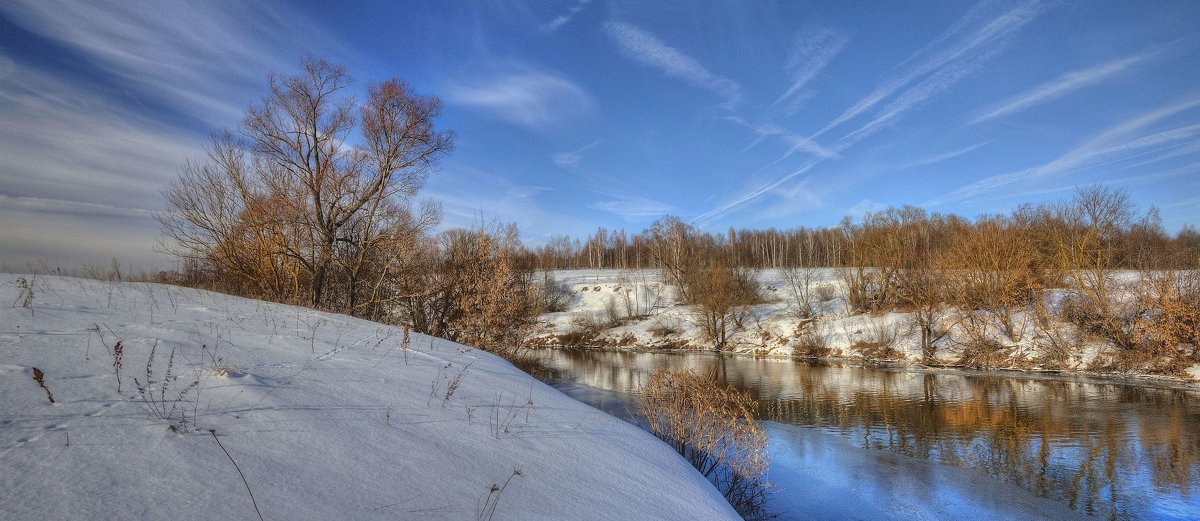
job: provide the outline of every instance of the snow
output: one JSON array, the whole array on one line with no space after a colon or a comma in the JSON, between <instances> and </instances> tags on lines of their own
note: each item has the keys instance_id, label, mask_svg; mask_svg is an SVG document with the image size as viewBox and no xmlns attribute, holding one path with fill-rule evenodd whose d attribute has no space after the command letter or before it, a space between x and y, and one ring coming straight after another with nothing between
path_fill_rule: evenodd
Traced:
<instances>
[{"instance_id":1,"label":"snow","mask_svg":"<svg viewBox=\"0 0 1200 521\"><path fill-rule=\"evenodd\" d=\"M488 353L413 333L408 350L402 348L403 331L358 319L172 286L37 276L31 309L15 304L0 312L0 519L254 519L255 502L265 519L738 519L719 493L670 448L636 427L569 398ZM0 275L0 300L19 301L18 275ZM120 393L112 353L119 340L123 352ZM147 360L154 349L149 400L136 387L147 385ZM52 404L32 376L36 366L57 403ZM172 351L174 383L160 394ZM460 386L447 393L458 376Z\"/></svg>"},{"instance_id":2,"label":"snow","mask_svg":"<svg viewBox=\"0 0 1200 521\"><path fill-rule=\"evenodd\" d=\"M623 318L618 326L605 328L594 341L600 346L626 349L665 348L713 349L712 342L705 337L698 322L695 306L681 306L671 287L663 282L659 270L580 269L552 272L556 281L568 286L573 298L565 311L541 315L541 329L535 333L534 344L556 345L558 337L579 328L579 323L606 318L612 305ZM894 334L894 346L903 361L918 362L922 360L919 330L915 327L912 313L854 314L844 300L845 285L834 268L812 269L808 286L812 299L809 303L816 312L815 329L835 358L856 358L857 354L852 347L857 341L871 341L877 333ZM729 333L725 350L749 354L787 357L800 354L798 332L806 326L798 316L782 270L759 271L758 280L760 289L767 302L753 307L741 330ZM1023 356L1032 368L1040 353L1040 340L1032 311L1025 310L1014 314L1019 338L1010 339L997 327L991 327L990 338ZM1080 350L1068 363L1067 369L1084 370L1105 353L1106 345L1079 333L1073 325L1059 321L1054 324L1057 332L1077 344ZM964 345L955 342L953 334L938 341L935 356L940 363L955 364L961 357ZM1126 271L1113 273L1114 291L1118 298L1133 299L1138 273ZM1063 289L1047 289L1042 296L1047 308L1052 314L1060 309L1069 292ZM943 310L940 320L942 326L958 335L951 310ZM1195 380L1200 380L1200 363L1185 371ZM660 333L664 325L675 331L665 336ZM823 292L830 298L822 300L817 296Z\"/></svg>"}]
</instances>

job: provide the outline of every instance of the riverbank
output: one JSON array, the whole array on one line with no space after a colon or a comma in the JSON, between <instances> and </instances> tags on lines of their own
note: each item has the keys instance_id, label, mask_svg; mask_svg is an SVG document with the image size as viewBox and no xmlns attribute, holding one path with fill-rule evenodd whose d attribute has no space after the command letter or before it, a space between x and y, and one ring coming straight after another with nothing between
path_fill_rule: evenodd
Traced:
<instances>
[{"instance_id":1,"label":"riverbank","mask_svg":"<svg viewBox=\"0 0 1200 521\"><path fill-rule=\"evenodd\" d=\"M1111 362L1116 348L1062 320L1035 317L1031 309L1014 313L1015 340L992 327L986 340L995 348L982 357L950 309L940 312L937 328L947 333L936 342L932 363L922 353L920 334L911 312L896 311L878 314L852 314L843 297L845 286L834 269L814 269L800 282L780 270L763 270L758 281L764 302L751 306L729 323L730 331L719 350L759 356L878 363L899 363L924 367L1084 375L1183 386L1200 383L1200 362L1173 374L1155 374L1138 371L1113 371ZM697 307L680 305L673 288L660 280L658 270L569 270L550 272L561 296L562 309L541 315L527 343L536 347L593 347L630 350L715 350L719 348L701 326ZM1067 299L1066 290L1047 290L1043 297L1046 312L1056 317ZM1115 278L1127 285L1133 280L1133 273L1122 273ZM798 292L809 300L797 299Z\"/></svg>"},{"instance_id":2,"label":"riverbank","mask_svg":"<svg viewBox=\"0 0 1200 521\"><path fill-rule=\"evenodd\" d=\"M650 434L566 396L493 355L469 347L346 316L166 285L106 282L63 277L0 275L0 299L17 304L0 309L0 489L0 517L19 519L397 519L739 519L723 497L679 455Z\"/></svg>"}]
</instances>

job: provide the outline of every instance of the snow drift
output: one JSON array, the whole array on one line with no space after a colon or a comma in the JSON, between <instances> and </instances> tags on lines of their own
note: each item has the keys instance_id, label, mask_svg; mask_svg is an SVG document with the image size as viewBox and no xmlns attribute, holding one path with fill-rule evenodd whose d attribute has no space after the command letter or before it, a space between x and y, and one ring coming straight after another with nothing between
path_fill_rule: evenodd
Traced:
<instances>
[{"instance_id":1,"label":"snow drift","mask_svg":"<svg viewBox=\"0 0 1200 521\"><path fill-rule=\"evenodd\" d=\"M252 519L257 508L265 519L738 519L721 495L676 453L646 432L560 394L493 355L461 345L404 331L354 318L177 287L55 277L0 275L0 297L15 304L0 313L0 519ZM24 299L21 279L30 287L31 300ZM37 367L44 389L32 378Z\"/></svg>"}]
</instances>

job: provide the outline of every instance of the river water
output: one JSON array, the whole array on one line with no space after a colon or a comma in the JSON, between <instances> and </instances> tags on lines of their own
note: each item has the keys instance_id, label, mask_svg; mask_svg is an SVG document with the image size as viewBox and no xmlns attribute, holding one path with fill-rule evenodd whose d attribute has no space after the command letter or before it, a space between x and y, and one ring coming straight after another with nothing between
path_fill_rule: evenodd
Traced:
<instances>
[{"instance_id":1,"label":"river water","mask_svg":"<svg viewBox=\"0 0 1200 521\"><path fill-rule=\"evenodd\" d=\"M545 351L540 377L576 399L634 422L632 402L636 388L655 370L692 368L751 393L760 404L757 413L766 428L772 458L769 479L777 486L769 507L783 519L1053 519L1097 517L1103 519L1200 519L1200 394L1193 390L1155 388L1102 379L870 366L705 353L628 352L562 349Z\"/></svg>"}]
</instances>

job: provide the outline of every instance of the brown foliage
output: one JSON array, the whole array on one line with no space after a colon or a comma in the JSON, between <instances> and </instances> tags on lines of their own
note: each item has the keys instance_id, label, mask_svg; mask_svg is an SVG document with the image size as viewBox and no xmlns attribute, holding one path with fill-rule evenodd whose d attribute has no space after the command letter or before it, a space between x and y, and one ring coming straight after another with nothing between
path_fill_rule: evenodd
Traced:
<instances>
[{"instance_id":1,"label":"brown foliage","mask_svg":"<svg viewBox=\"0 0 1200 521\"><path fill-rule=\"evenodd\" d=\"M636 412L648 420L651 432L668 443L717 487L745 519L766 518L765 505L770 484L765 481L769 460L766 435L762 428L754 419L754 410L757 404L748 393L720 385L710 376L703 376L688 370L682 371L660 370L652 374L639 393L636 403Z\"/></svg>"},{"instance_id":2,"label":"brown foliage","mask_svg":"<svg viewBox=\"0 0 1200 521\"><path fill-rule=\"evenodd\" d=\"M708 339L712 341L715 348L719 348L725 345L730 332L740 328L748 312L749 306L759 301L756 274L750 269L716 266L709 266L689 273L687 285L693 303L699 306L700 325Z\"/></svg>"},{"instance_id":3,"label":"brown foliage","mask_svg":"<svg viewBox=\"0 0 1200 521\"><path fill-rule=\"evenodd\" d=\"M157 217L163 228L163 250L194 262L219 289L283 301L291 301L363 315L378 315L389 272L400 268L397 253L410 249L412 238L437 222L439 211L435 206L422 207L415 216L406 206L439 159L452 148L454 134L434 130L433 121L442 109L438 98L416 96L406 84L396 79L368 86L368 97L360 104L345 92L352 82L344 68L313 57L303 58L299 75L269 77L269 93L259 105L251 106L237 129L214 136L204 161L185 165L178 180L164 191L168 209ZM354 129L360 131L359 145L347 144Z\"/></svg>"},{"instance_id":4,"label":"brown foliage","mask_svg":"<svg viewBox=\"0 0 1200 521\"><path fill-rule=\"evenodd\" d=\"M515 351L522 343L535 315L541 308L540 295L534 281L533 273L518 239L516 226L495 226L492 230L476 229L454 229L443 233L438 243L426 242L421 267L405 274L395 281L404 296L396 302L396 310L402 321L409 323L418 331L505 354Z\"/></svg>"},{"instance_id":5,"label":"brown foliage","mask_svg":"<svg viewBox=\"0 0 1200 521\"><path fill-rule=\"evenodd\" d=\"M1003 217L979 220L974 227L965 231L951 247L943 261L948 269L946 273L951 283L950 301L960 310L961 319L968 322L995 321L1003 333L1013 341L1020 341L1024 329L1017 322L1017 313L1033 302L1040 290L1035 272L1035 253L1030 247L1028 233Z\"/></svg>"}]
</instances>

